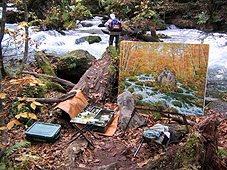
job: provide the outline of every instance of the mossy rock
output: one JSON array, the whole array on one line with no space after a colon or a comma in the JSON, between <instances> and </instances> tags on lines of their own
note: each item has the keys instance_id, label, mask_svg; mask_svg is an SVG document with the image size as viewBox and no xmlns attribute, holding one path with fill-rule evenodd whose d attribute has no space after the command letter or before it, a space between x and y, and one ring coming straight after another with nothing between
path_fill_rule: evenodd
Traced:
<instances>
[{"instance_id":1,"label":"mossy rock","mask_svg":"<svg viewBox=\"0 0 227 170\"><path fill-rule=\"evenodd\" d=\"M55 71L54 71L49 62L49 60L47 56L45 56L47 55L41 52L39 52L34 55L34 56L37 64L39 68L41 68L44 73L45 74L46 74L56 77Z\"/></svg>"},{"instance_id":2,"label":"mossy rock","mask_svg":"<svg viewBox=\"0 0 227 170\"><path fill-rule=\"evenodd\" d=\"M156 102L153 106L159 111L163 111L162 110L166 109L166 106L164 102L160 101Z\"/></svg>"},{"instance_id":3,"label":"mossy rock","mask_svg":"<svg viewBox=\"0 0 227 170\"><path fill-rule=\"evenodd\" d=\"M95 43L96 42L100 42L101 41L101 37L99 36L89 36L88 39L89 44Z\"/></svg>"},{"instance_id":4,"label":"mossy rock","mask_svg":"<svg viewBox=\"0 0 227 170\"><path fill-rule=\"evenodd\" d=\"M181 93L183 93L183 89L179 88L178 89L177 87L176 92Z\"/></svg>"},{"instance_id":5,"label":"mossy rock","mask_svg":"<svg viewBox=\"0 0 227 170\"><path fill-rule=\"evenodd\" d=\"M144 84L140 81L136 81L136 83L134 84L142 86Z\"/></svg>"},{"instance_id":6,"label":"mossy rock","mask_svg":"<svg viewBox=\"0 0 227 170\"><path fill-rule=\"evenodd\" d=\"M126 87L127 86L130 86L132 84L128 82L125 82Z\"/></svg>"},{"instance_id":7,"label":"mossy rock","mask_svg":"<svg viewBox=\"0 0 227 170\"><path fill-rule=\"evenodd\" d=\"M138 81L138 78L134 76L130 76L129 79L129 81L134 81L134 82Z\"/></svg>"},{"instance_id":8,"label":"mossy rock","mask_svg":"<svg viewBox=\"0 0 227 170\"><path fill-rule=\"evenodd\" d=\"M149 87L154 87L155 86L155 82L153 81L145 81L145 85Z\"/></svg>"},{"instance_id":9,"label":"mossy rock","mask_svg":"<svg viewBox=\"0 0 227 170\"><path fill-rule=\"evenodd\" d=\"M172 101L173 105L181 108L182 107L182 103L177 101L173 101L173 103Z\"/></svg>"},{"instance_id":10,"label":"mossy rock","mask_svg":"<svg viewBox=\"0 0 227 170\"><path fill-rule=\"evenodd\" d=\"M141 94L137 94L134 96L136 96L138 100L142 100L143 98Z\"/></svg>"},{"instance_id":11,"label":"mossy rock","mask_svg":"<svg viewBox=\"0 0 227 170\"><path fill-rule=\"evenodd\" d=\"M57 65L57 73L58 77L68 80L74 83L77 83L84 73L90 68L91 64L95 59L96 58L87 51L83 50L74 50L64 57L60 59Z\"/></svg>"},{"instance_id":12,"label":"mossy rock","mask_svg":"<svg viewBox=\"0 0 227 170\"><path fill-rule=\"evenodd\" d=\"M134 88L129 88L128 91L132 93L135 91Z\"/></svg>"}]
</instances>

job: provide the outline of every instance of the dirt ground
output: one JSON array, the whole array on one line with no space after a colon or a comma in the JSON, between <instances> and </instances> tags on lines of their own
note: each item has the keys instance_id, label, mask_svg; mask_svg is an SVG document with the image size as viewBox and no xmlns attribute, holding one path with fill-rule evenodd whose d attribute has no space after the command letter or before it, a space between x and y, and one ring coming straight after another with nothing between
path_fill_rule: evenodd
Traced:
<instances>
[{"instance_id":1,"label":"dirt ground","mask_svg":"<svg viewBox=\"0 0 227 170\"><path fill-rule=\"evenodd\" d=\"M17 166L23 167L22 169L87 169L97 169L103 166L110 165L117 169L122 169L133 170L142 169L143 165L145 165L148 159L154 160L164 154L162 146L151 142L151 146L145 143L144 143L135 158L134 155L139 146L144 128L151 126L157 123L169 123L169 119L163 118L156 123L151 116L147 117L148 122L148 126L137 129L132 129L128 130L124 133L121 129L117 129L113 137L107 137L94 132L97 138L96 139L88 133L85 135L94 143L95 147L94 149L82 136L78 139L70 144L68 144L72 136L76 131L70 124L63 119L63 128L61 131L61 136L54 144L46 143L31 143L31 146L25 147L17 151L16 154L12 154L8 159L11 160L12 164ZM25 134L26 128L22 127L15 128L9 131L8 137L10 146L22 141L26 141ZM219 125L219 147L227 149L227 122L226 119ZM76 143L84 143L86 146L79 149L77 153L72 152L79 148L73 148ZM65 152L70 145L73 145L71 154ZM200 121L205 117L200 117L195 121ZM174 144L168 146L167 150L171 148ZM195 116L191 118L195 120Z\"/></svg>"}]
</instances>

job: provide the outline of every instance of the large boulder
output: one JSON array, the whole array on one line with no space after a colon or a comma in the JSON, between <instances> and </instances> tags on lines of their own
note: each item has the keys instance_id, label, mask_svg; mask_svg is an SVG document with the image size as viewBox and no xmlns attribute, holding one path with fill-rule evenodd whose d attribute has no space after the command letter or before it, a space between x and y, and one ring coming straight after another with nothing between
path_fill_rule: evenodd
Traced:
<instances>
[{"instance_id":1,"label":"large boulder","mask_svg":"<svg viewBox=\"0 0 227 170\"><path fill-rule=\"evenodd\" d=\"M164 69L160 75L158 77L158 83L163 84L167 86L174 86L176 85L176 81L175 74L169 70L168 69Z\"/></svg>"},{"instance_id":2,"label":"large boulder","mask_svg":"<svg viewBox=\"0 0 227 170\"><path fill-rule=\"evenodd\" d=\"M125 130L128 128L137 128L142 126L146 124L146 122L145 118L134 110L135 107L133 95L128 91L127 91L125 92L124 92L118 96L117 103L119 107L120 114L119 115L119 122L118 126L123 130Z\"/></svg>"},{"instance_id":3,"label":"large boulder","mask_svg":"<svg viewBox=\"0 0 227 170\"><path fill-rule=\"evenodd\" d=\"M57 76L64 79L68 80L74 83L77 83L84 73L88 70L91 65L91 64L95 59L95 57L88 52L84 50L74 50L64 57L60 59L57 65Z\"/></svg>"}]
</instances>

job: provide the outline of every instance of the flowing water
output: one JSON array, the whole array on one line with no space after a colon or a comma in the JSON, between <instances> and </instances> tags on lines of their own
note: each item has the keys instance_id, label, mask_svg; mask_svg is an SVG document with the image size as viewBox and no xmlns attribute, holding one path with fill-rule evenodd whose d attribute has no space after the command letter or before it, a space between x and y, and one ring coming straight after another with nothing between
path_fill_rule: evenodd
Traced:
<instances>
[{"instance_id":1,"label":"flowing water","mask_svg":"<svg viewBox=\"0 0 227 170\"><path fill-rule=\"evenodd\" d=\"M154 87L150 87L145 85L146 80L147 81L155 81L155 79L150 75L140 74L142 75L136 76L138 79L138 81L142 82L143 85L138 85L137 86L135 82L129 80L129 77L126 77L126 83L131 85L129 85L125 86L125 90L128 90L132 88L134 89L134 93L132 94L136 95L138 94L142 96L142 98L139 102L151 103L149 104L154 104L160 101L167 107L165 108L173 108L177 110L177 112L181 114L194 115L200 116L203 115L203 108L199 107L192 103L188 101L188 100L192 100L190 101L197 100L203 100L203 99L196 97L194 94L195 91L191 89L186 89L181 87L182 84L179 82L177 82L177 85L180 90L181 88L183 92L181 93L174 92L170 93L161 93L160 91L154 90ZM179 106L174 105L174 102L178 102L182 104ZM184 99L189 99L187 100Z\"/></svg>"},{"instance_id":2,"label":"flowing water","mask_svg":"<svg viewBox=\"0 0 227 170\"><path fill-rule=\"evenodd\" d=\"M29 51L30 60L32 60L35 52L40 51L44 51L48 53L56 54L60 56L63 56L73 50L80 49L86 50L98 59L102 57L102 55L106 50L108 46L108 40L109 36L100 30L105 28L97 26L102 23L102 17L94 17L94 19L83 21L78 29L74 30L64 31L65 35L60 34L60 33L54 30L44 31L39 31L37 32L35 27L29 27L30 46ZM172 38L166 39L161 39L166 43L177 43L200 44L210 44L208 70L208 88L211 90L215 89L223 91L227 91L227 33L207 33L203 31L195 29L179 29L173 25L169 25L168 29L164 30L157 31L157 33L167 35ZM15 39L11 36L5 34L2 44L5 59L9 60L13 58L22 58L24 49L22 44L17 44L18 41L22 39L22 38ZM88 36L90 35L97 35L101 37L101 42L97 43L90 44L86 41L84 42L78 43L78 40L82 37ZM16 24L6 24L6 28L10 30L16 30L22 28ZM22 36L23 30L19 32ZM88 27L81 25L91 25Z\"/></svg>"}]
</instances>

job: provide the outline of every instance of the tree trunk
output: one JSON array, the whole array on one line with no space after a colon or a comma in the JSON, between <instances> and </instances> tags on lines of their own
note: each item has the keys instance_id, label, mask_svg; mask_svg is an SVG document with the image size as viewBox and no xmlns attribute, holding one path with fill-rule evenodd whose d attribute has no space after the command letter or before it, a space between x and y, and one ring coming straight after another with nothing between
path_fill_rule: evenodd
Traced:
<instances>
[{"instance_id":1,"label":"tree trunk","mask_svg":"<svg viewBox=\"0 0 227 170\"><path fill-rule=\"evenodd\" d=\"M3 61L2 46L2 41L4 36L5 28L6 11L6 1L4 0L2 0L1 7L2 5L2 19L0 20L1 24L0 29L1 29L0 32L0 70L1 72L0 77L1 75L0 79L4 78L6 75L5 69L4 68Z\"/></svg>"},{"instance_id":2,"label":"tree trunk","mask_svg":"<svg viewBox=\"0 0 227 170\"><path fill-rule=\"evenodd\" d=\"M4 0L1 1L2 11L1 27L0 36L0 82L1 82L3 77L5 77L6 73L4 69L3 62L2 48L1 43L4 35L5 27L6 10L6 1ZM5 126L5 121L4 117L2 113L3 113L2 103L2 99L0 99L0 124L3 126ZM8 131L6 130L1 130L1 137L4 137L1 140L1 144L8 144L7 143L7 137ZM6 145L4 147L4 145L0 147L0 159L4 153L6 149Z\"/></svg>"},{"instance_id":3,"label":"tree trunk","mask_svg":"<svg viewBox=\"0 0 227 170\"><path fill-rule=\"evenodd\" d=\"M28 56L28 41L29 41L28 37L29 37L28 27L29 26L25 25L25 45L24 52L24 56L22 60L20 72L22 72L24 68L24 66L26 63ZM28 12L27 7L26 0L23 0L24 9L25 15L25 21L27 25L28 22Z\"/></svg>"}]
</instances>

